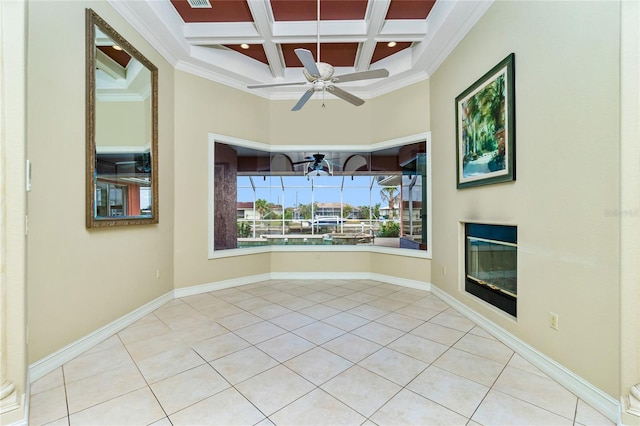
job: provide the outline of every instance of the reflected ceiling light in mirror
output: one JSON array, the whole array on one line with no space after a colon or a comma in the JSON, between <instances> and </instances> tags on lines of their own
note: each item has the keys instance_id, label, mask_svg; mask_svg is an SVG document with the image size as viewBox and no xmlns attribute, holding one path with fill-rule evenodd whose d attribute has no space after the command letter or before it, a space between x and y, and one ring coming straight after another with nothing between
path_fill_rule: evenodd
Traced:
<instances>
[{"instance_id":1,"label":"reflected ceiling light in mirror","mask_svg":"<svg viewBox=\"0 0 640 426\"><path fill-rule=\"evenodd\" d=\"M390 48L392 48L396 46L398 44L394 41L390 41L392 42L388 42L387 45Z\"/></svg>"},{"instance_id":2,"label":"reflected ceiling light in mirror","mask_svg":"<svg viewBox=\"0 0 640 426\"><path fill-rule=\"evenodd\" d=\"M247 50L245 49L249 49L250 45L249 47L249 44L244 43L240 45L241 48Z\"/></svg>"}]
</instances>

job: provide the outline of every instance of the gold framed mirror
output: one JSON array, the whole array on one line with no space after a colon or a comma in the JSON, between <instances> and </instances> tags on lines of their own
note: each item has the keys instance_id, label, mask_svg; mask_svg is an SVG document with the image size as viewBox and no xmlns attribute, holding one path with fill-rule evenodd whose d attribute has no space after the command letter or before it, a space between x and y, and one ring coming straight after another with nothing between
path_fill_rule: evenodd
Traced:
<instances>
[{"instance_id":1,"label":"gold framed mirror","mask_svg":"<svg viewBox=\"0 0 640 426\"><path fill-rule=\"evenodd\" d=\"M158 70L155 66L91 9L86 9L86 227L91 228L149 224L158 223L158 91Z\"/></svg>"}]
</instances>

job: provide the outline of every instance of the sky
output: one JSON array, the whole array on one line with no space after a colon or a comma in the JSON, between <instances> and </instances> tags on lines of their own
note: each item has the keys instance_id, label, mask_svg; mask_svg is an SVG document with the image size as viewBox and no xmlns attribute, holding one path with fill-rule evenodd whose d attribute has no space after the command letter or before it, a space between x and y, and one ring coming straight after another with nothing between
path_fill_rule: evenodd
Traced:
<instances>
[{"instance_id":1,"label":"sky","mask_svg":"<svg viewBox=\"0 0 640 426\"><path fill-rule=\"evenodd\" d=\"M317 202L329 202L350 204L355 207L364 206L374 206L379 203L383 207L388 206L388 201L382 199L380 192L383 187L379 185L374 176L319 176L308 178L304 176L253 176L253 183L255 190L255 199L264 199L270 203L279 205L284 204L285 208ZM238 176L238 202L254 202L254 193L249 176ZM420 200L422 196L421 179L413 189L412 200ZM403 176L404 185L408 184L412 176ZM283 183L285 189L284 194L282 188ZM312 182L314 190L312 194ZM341 197L341 186L342 188L342 201Z\"/></svg>"},{"instance_id":2,"label":"sky","mask_svg":"<svg viewBox=\"0 0 640 426\"><path fill-rule=\"evenodd\" d=\"M340 202L340 188L344 180L343 193L343 202L355 206L369 205L370 195L371 176L354 176L353 180L348 176L344 177L340 176L312 176L314 189L313 194L314 202ZM256 187L256 199L264 199L273 204L282 204L286 207L294 207L297 199L298 205L309 204L312 200L311 181L303 176L282 176L285 188L285 192L283 197L281 181L279 176L267 176L265 181L262 177L253 177L253 182ZM238 181L238 202L252 202L254 198L249 176L239 176ZM380 188L375 181L371 193L371 204L381 203L381 205L386 205L380 198Z\"/></svg>"}]
</instances>

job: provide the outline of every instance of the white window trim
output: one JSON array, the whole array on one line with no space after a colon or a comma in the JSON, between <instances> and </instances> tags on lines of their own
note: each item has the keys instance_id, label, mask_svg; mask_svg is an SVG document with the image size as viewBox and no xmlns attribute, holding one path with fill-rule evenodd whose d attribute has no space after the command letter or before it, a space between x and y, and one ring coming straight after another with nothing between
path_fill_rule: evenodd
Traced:
<instances>
[{"instance_id":1,"label":"white window trim","mask_svg":"<svg viewBox=\"0 0 640 426\"><path fill-rule=\"evenodd\" d=\"M208 139L209 150L208 175L208 258L213 259L263 253L278 252L367 252L387 254L408 257L432 259L432 221L431 132L425 132L366 145L272 145L225 135L210 133ZM239 146L274 153L302 151L367 152L371 152L422 141L426 141L427 165L426 192L427 212L427 250L420 250L371 246L273 246L220 250L214 251L214 198L215 146L216 142Z\"/></svg>"}]
</instances>

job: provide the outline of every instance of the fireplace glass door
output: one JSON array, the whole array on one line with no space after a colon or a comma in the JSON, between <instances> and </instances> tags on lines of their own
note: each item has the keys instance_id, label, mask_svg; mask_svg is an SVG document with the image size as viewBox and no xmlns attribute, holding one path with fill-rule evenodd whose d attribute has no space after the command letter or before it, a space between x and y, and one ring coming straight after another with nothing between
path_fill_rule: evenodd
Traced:
<instances>
[{"instance_id":1,"label":"fireplace glass door","mask_svg":"<svg viewBox=\"0 0 640 426\"><path fill-rule=\"evenodd\" d=\"M478 297L512 315L517 316L517 228L512 226L474 224L466 224L465 252L466 266L466 291Z\"/></svg>"}]
</instances>

